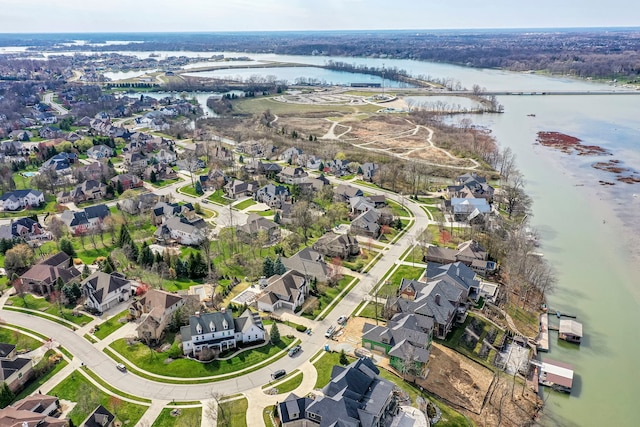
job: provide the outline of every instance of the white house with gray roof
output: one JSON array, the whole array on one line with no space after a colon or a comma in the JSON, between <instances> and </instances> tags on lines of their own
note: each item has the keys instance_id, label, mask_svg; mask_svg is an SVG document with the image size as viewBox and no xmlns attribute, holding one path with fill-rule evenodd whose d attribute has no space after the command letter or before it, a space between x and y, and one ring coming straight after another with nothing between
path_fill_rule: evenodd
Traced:
<instances>
[{"instance_id":1,"label":"white house with gray roof","mask_svg":"<svg viewBox=\"0 0 640 427\"><path fill-rule=\"evenodd\" d=\"M237 318L233 318L232 313L223 308L220 312L208 313L197 313L189 317L189 325L182 327L180 331L184 355L194 355L204 348L208 348L219 351L235 348L240 344L246 344L265 341L265 330L258 313L254 313L247 309Z\"/></svg>"},{"instance_id":2,"label":"white house with gray roof","mask_svg":"<svg viewBox=\"0 0 640 427\"><path fill-rule=\"evenodd\" d=\"M85 298L85 306L96 310L100 312L103 312L115 306L120 302L127 301L131 295L131 282L118 273L110 274L97 271L81 282L81 287L82 293Z\"/></svg>"}]
</instances>

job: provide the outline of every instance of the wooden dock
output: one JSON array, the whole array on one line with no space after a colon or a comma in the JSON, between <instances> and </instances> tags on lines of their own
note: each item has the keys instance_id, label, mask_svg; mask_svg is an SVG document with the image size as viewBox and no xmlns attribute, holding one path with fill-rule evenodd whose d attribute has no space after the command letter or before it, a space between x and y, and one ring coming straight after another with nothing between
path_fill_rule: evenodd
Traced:
<instances>
[{"instance_id":1,"label":"wooden dock","mask_svg":"<svg viewBox=\"0 0 640 427\"><path fill-rule=\"evenodd\" d=\"M540 329L537 341L537 350L547 352L549 351L549 326L548 328L549 322L548 313L541 313L540 316Z\"/></svg>"}]
</instances>

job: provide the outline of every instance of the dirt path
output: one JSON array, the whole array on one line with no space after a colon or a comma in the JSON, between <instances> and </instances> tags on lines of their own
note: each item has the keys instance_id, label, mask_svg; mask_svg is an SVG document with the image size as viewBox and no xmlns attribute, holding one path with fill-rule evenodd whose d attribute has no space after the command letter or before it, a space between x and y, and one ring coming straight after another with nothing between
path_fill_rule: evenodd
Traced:
<instances>
[{"instance_id":1,"label":"dirt path","mask_svg":"<svg viewBox=\"0 0 640 427\"><path fill-rule=\"evenodd\" d=\"M352 126L345 126L340 124L336 121L335 121L328 119L324 119L332 123L331 127L330 128L325 135L324 135L319 139L330 140L337 140L341 139L341 138L352 130ZM337 126L341 126L347 128L347 130L338 135L335 134L335 130Z\"/></svg>"}]
</instances>

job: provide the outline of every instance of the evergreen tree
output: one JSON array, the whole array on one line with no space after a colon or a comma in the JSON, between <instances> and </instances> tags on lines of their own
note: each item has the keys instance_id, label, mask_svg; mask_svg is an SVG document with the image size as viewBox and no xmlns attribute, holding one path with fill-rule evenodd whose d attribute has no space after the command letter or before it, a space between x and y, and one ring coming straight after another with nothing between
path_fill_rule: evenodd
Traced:
<instances>
[{"instance_id":1,"label":"evergreen tree","mask_svg":"<svg viewBox=\"0 0 640 427\"><path fill-rule=\"evenodd\" d=\"M88 277L91 273L87 265L85 264L82 271L82 278L84 279Z\"/></svg>"},{"instance_id":2,"label":"evergreen tree","mask_svg":"<svg viewBox=\"0 0 640 427\"><path fill-rule=\"evenodd\" d=\"M72 258L76 256L76 254L75 250L72 245L72 244L68 239L64 238L63 237L60 241L60 250L64 252Z\"/></svg>"},{"instance_id":3,"label":"evergreen tree","mask_svg":"<svg viewBox=\"0 0 640 427\"><path fill-rule=\"evenodd\" d=\"M66 285L62 288L62 291L64 295L71 305L75 304L80 297L81 295L81 291L79 286L76 282L72 284Z\"/></svg>"},{"instance_id":4,"label":"evergreen tree","mask_svg":"<svg viewBox=\"0 0 640 427\"><path fill-rule=\"evenodd\" d=\"M204 192L202 188L202 186L199 180L195 182L195 190L196 194L200 195L204 194Z\"/></svg>"},{"instance_id":5,"label":"evergreen tree","mask_svg":"<svg viewBox=\"0 0 640 427\"><path fill-rule=\"evenodd\" d=\"M324 169L324 165L323 162L321 162L318 168L318 169L321 173Z\"/></svg>"},{"instance_id":6,"label":"evergreen tree","mask_svg":"<svg viewBox=\"0 0 640 427\"><path fill-rule=\"evenodd\" d=\"M150 175L150 182L152 183L156 183L157 181L157 175L155 171L152 171Z\"/></svg>"},{"instance_id":7,"label":"evergreen tree","mask_svg":"<svg viewBox=\"0 0 640 427\"><path fill-rule=\"evenodd\" d=\"M120 229L119 235L118 237L117 246L122 248L124 245L133 243L132 242L132 240L127 228L124 224Z\"/></svg>"},{"instance_id":8,"label":"evergreen tree","mask_svg":"<svg viewBox=\"0 0 640 427\"><path fill-rule=\"evenodd\" d=\"M11 391L5 381L2 385L0 388L0 408L4 408L8 406L12 403L15 398L15 394Z\"/></svg>"},{"instance_id":9,"label":"evergreen tree","mask_svg":"<svg viewBox=\"0 0 640 427\"><path fill-rule=\"evenodd\" d=\"M179 278L184 278L188 276L187 266L186 266L185 262L180 259L181 258L176 258L175 265L176 276Z\"/></svg>"},{"instance_id":10,"label":"evergreen tree","mask_svg":"<svg viewBox=\"0 0 640 427\"><path fill-rule=\"evenodd\" d=\"M278 224L280 224L281 219L279 211L276 211L275 215L274 216L274 222Z\"/></svg>"},{"instance_id":11,"label":"evergreen tree","mask_svg":"<svg viewBox=\"0 0 640 427\"><path fill-rule=\"evenodd\" d=\"M122 184L120 180L118 180L116 186L116 193L119 195L123 193L124 191L123 185Z\"/></svg>"},{"instance_id":12,"label":"evergreen tree","mask_svg":"<svg viewBox=\"0 0 640 427\"><path fill-rule=\"evenodd\" d=\"M279 330L277 324L278 323L273 323L270 332L270 341L272 344L276 344L280 342L281 339Z\"/></svg>"},{"instance_id":13,"label":"evergreen tree","mask_svg":"<svg viewBox=\"0 0 640 427\"><path fill-rule=\"evenodd\" d=\"M58 291L62 291L62 290L65 285L65 284L63 280L60 276L56 279L55 288Z\"/></svg>"},{"instance_id":14,"label":"evergreen tree","mask_svg":"<svg viewBox=\"0 0 640 427\"><path fill-rule=\"evenodd\" d=\"M142 266L150 266L152 265L154 261L154 257L153 253L149 247L146 242L144 242L140 251L138 258L138 263Z\"/></svg>"},{"instance_id":15,"label":"evergreen tree","mask_svg":"<svg viewBox=\"0 0 640 427\"><path fill-rule=\"evenodd\" d=\"M115 270L113 263L110 257L108 257L100 264L100 269L102 272L110 274L111 273Z\"/></svg>"},{"instance_id":16,"label":"evergreen tree","mask_svg":"<svg viewBox=\"0 0 640 427\"><path fill-rule=\"evenodd\" d=\"M263 265L263 275L268 278L272 276L274 273L274 265L273 261L270 257L266 257L264 260Z\"/></svg>"},{"instance_id":17,"label":"evergreen tree","mask_svg":"<svg viewBox=\"0 0 640 427\"><path fill-rule=\"evenodd\" d=\"M199 251L190 254L188 261L187 269L188 269L189 278L194 279L204 278L207 274L207 266L202 257L201 253Z\"/></svg>"},{"instance_id":18,"label":"evergreen tree","mask_svg":"<svg viewBox=\"0 0 640 427\"><path fill-rule=\"evenodd\" d=\"M348 365L349 363L348 359L344 350L343 348L340 353L339 363L342 365Z\"/></svg>"},{"instance_id":19,"label":"evergreen tree","mask_svg":"<svg viewBox=\"0 0 640 427\"><path fill-rule=\"evenodd\" d=\"M281 275L285 273L286 269L281 260L279 256L273 264L273 274L276 274Z\"/></svg>"}]
</instances>

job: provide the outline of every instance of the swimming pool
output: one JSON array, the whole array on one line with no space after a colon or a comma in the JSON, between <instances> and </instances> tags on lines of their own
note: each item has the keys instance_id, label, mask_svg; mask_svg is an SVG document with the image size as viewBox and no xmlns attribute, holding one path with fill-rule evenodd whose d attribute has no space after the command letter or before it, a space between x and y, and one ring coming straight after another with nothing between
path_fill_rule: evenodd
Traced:
<instances>
[{"instance_id":1,"label":"swimming pool","mask_svg":"<svg viewBox=\"0 0 640 427\"><path fill-rule=\"evenodd\" d=\"M36 175L38 173L36 172L23 172L22 175L26 177L31 177Z\"/></svg>"}]
</instances>

